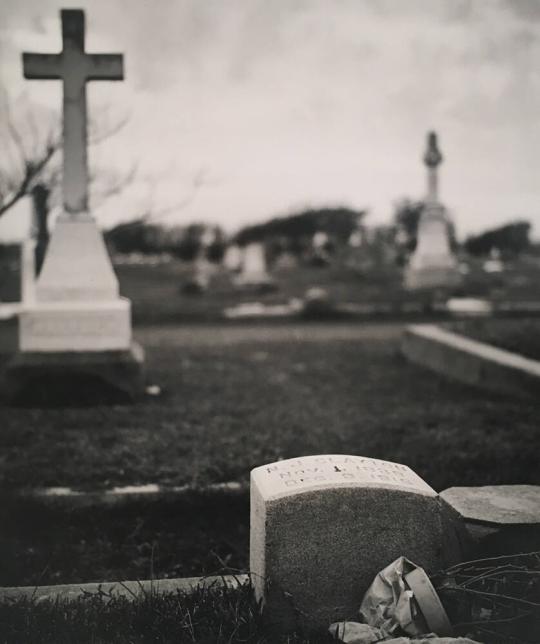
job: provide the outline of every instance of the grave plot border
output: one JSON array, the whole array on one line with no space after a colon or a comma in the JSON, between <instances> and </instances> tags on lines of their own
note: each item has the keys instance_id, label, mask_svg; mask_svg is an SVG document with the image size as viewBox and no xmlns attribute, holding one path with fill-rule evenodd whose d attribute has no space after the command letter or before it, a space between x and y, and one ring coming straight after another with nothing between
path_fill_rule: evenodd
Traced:
<instances>
[{"instance_id":1,"label":"grave plot border","mask_svg":"<svg viewBox=\"0 0 540 644\"><path fill-rule=\"evenodd\" d=\"M215 575L204 577L167 578L146 580L107 582L79 583L42 586L26 586L0 587L0 602L11 601L24 597L42 601L47 599L55 601L62 599L70 601L81 597L103 593L109 595L121 596L131 601L151 593L162 594L177 592L191 593L199 588L224 587L233 589L241 586L249 580L249 574L242 573L237 575Z\"/></svg>"},{"instance_id":2,"label":"grave plot border","mask_svg":"<svg viewBox=\"0 0 540 644\"><path fill-rule=\"evenodd\" d=\"M479 341L474 340L432 324L417 324L407 326L401 340L401 352L409 361L465 384L477 386L491 391L507 393L525 397L538 396L540 392L540 361L533 360Z\"/></svg>"}]
</instances>

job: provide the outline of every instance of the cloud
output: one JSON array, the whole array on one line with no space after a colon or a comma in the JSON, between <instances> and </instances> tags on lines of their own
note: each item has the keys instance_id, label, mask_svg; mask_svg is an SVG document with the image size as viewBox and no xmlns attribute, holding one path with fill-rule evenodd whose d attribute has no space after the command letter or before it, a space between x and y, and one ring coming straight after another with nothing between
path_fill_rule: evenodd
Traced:
<instances>
[{"instance_id":1,"label":"cloud","mask_svg":"<svg viewBox=\"0 0 540 644\"><path fill-rule=\"evenodd\" d=\"M536 108L540 99L540 41L536 32L535 2L458 0L242 0L115 0L85 0L89 51L124 51L127 77L123 84L90 83L90 109L101 104L113 105L120 113L127 107L134 116L125 131L105 145L100 153L120 164L138 160L141 176L152 179L98 212L103 221L129 217L142 207L141 198L152 186L155 205L179 202L201 166L218 180L202 188L190 206L178 214L179 220L208 219L233 228L246 221L288 210L293 203L345 202L358 207L372 206L372 220L388 220L394 200L401 196L422 197L425 175L420 160L426 130L438 129L446 160L442 170L443 198L454 210L460 231L476 229L518 214L536 216L540 193L533 168L540 140L540 123ZM3 68L10 88L25 88L33 100L43 100L41 83L26 84L20 77L20 48L57 50L61 0L37 2L7 0L11 10L0 10L0 45L10 51ZM49 103L59 106L59 84L53 83Z\"/></svg>"}]
</instances>

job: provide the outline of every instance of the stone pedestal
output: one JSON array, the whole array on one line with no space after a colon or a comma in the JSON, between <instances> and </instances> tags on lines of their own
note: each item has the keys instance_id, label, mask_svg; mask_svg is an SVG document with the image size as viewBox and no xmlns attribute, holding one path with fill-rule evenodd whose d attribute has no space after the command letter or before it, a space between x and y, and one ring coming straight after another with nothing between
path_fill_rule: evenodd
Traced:
<instances>
[{"instance_id":1,"label":"stone pedestal","mask_svg":"<svg viewBox=\"0 0 540 644\"><path fill-rule=\"evenodd\" d=\"M21 351L12 359L6 371L3 386L4 394L8 401L20 405L55 406L82 405L113 402L124 403L133 401L142 392L144 385L144 352L138 344L132 343L130 347L124 350L96 351L61 351L55 352Z\"/></svg>"},{"instance_id":2,"label":"stone pedestal","mask_svg":"<svg viewBox=\"0 0 540 644\"><path fill-rule=\"evenodd\" d=\"M411 258L405 273L405 287L410 289L455 287L460 283L461 279L456 260L451 251L450 247L447 223L444 206L436 203L428 203L421 215L417 236L417 246Z\"/></svg>"},{"instance_id":3,"label":"stone pedestal","mask_svg":"<svg viewBox=\"0 0 540 644\"><path fill-rule=\"evenodd\" d=\"M10 399L24 399L24 390L35 382L47 383L47 374L56 381L79 377L107 385L132 399L142 390L143 350L132 342L130 301L119 296L118 285L102 236L92 218L86 214L75 218L60 218L53 232L43 267L35 287L35 297L26 303L20 315L19 332L19 352L7 367L4 389Z\"/></svg>"}]
</instances>

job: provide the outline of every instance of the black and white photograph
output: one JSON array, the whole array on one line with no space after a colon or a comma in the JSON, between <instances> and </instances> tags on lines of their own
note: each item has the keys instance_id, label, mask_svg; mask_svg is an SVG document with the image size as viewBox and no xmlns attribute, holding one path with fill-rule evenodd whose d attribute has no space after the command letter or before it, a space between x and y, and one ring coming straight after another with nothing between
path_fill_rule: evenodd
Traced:
<instances>
[{"instance_id":1,"label":"black and white photograph","mask_svg":"<svg viewBox=\"0 0 540 644\"><path fill-rule=\"evenodd\" d=\"M0 644L540 644L540 0L70 0L0 0Z\"/></svg>"}]
</instances>

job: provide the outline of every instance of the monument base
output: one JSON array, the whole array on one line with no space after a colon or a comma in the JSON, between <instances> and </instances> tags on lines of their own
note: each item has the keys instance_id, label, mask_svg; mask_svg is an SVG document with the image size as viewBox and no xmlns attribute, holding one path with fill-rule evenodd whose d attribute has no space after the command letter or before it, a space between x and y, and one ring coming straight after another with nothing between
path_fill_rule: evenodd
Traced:
<instances>
[{"instance_id":1,"label":"monument base","mask_svg":"<svg viewBox=\"0 0 540 644\"><path fill-rule=\"evenodd\" d=\"M76 406L132 402L144 391L144 350L137 344L133 342L128 349L108 351L64 351L60 352L40 351L33 352L27 351L17 353L8 364L3 375L3 393L6 400L12 404L24 406Z\"/></svg>"},{"instance_id":2,"label":"monument base","mask_svg":"<svg viewBox=\"0 0 540 644\"><path fill-rule=\"evenodd\" d=\"M405 288L413 290L418 289L454 288L460 285L462 280L462 276L456 268L452 266L434 266L430 267L423 267L419 268L411 267L405 270L404 283Z\"/></svg>"},{"instance_id":3,"label":"monument base","mask_svg":"<svg viewBox=\"0 0 540 644\"><path fill-rule=\"evenodd\" d=\"M86 302L82 301L50 302L38 302L22 311L20 315L19 350L26 352L63 352L80 351L84 352L128 350L131 344L131 302L124 297L109 301Z\"/></svg>"}]
</instances>

